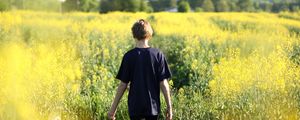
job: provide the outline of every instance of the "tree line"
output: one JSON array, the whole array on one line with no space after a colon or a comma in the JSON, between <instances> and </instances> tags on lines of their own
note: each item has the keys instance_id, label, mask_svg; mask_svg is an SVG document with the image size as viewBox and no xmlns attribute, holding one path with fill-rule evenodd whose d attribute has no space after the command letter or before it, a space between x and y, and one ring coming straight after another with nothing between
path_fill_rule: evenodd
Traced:
<instances>
[{"instance_id":1,"label":"tree line","mask_svg":"<svg viewBox=\"0 0 300 120\"><path fill-rule=\"evenodd\" d=\"M230 11L239 12L257 12L262 11L271 12L290 11L294 12L300 10L300 0L0 0L0 11L14 9L44 10L49 11L58 11L58 10L66 12L73 11L82 11L86 12L97 11L104 13L114 11L118 11L137 12L139 11L152 12L169 11L188 12L192 11L197 12L232 12Z\"/></svg>"}]
</instances>

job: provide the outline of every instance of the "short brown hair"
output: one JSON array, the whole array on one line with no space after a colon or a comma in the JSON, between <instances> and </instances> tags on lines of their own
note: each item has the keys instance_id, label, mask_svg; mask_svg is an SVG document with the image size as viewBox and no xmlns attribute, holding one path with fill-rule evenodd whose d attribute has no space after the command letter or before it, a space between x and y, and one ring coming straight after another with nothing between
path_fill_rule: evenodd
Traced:
<instances>
[{"instance_id":1,"label":"short brown hair","mask_svg":"<svg viewBox=\"0 0 300 120\"><path fill-rule=\"evenodd\" d=\"M143 19L141 19L136 22L134 24L131 29L132 31L133 37L138 40L149 39L151 39L153 32L152 28L150 24L150 23Z\"/></svg>"}]
</instances>

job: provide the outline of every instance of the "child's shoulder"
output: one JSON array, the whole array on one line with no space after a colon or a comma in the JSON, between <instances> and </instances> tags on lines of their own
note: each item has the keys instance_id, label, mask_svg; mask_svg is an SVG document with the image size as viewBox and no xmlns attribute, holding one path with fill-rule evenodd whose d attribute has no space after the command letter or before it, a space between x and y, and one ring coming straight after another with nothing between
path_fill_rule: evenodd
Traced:
<instances>
[{"instance_id":1,"label":"child's shoulder","mask_svg":"<svg viewBox=\"0 0 300 120\"><path fill-rule=\"evenodd\" d=\"M151 55L158 57L156 58L160 58L165 55L163 53L159 48L150 48L149 50L150 54L153 54Z\"/></svg>"},{"instance_id":2,"label":"child's shoulder","mask_svg":"<svg viewBox=\"0 0 300 120\"><path fill-rule=\"evenodd\" d=\"M161 50L157 48L150 48L150 52L151 51L155 53L161 53Z\"/></svg>"}]
</instances>

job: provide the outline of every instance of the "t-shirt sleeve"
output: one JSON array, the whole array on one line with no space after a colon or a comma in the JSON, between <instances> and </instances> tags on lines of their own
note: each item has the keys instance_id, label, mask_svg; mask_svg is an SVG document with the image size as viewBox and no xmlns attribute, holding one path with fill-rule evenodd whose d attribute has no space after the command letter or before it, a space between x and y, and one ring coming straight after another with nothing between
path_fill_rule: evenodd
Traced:
<instances>
[{"instance_id":1,"label":"t-shirt sleeve","mask_svg":"<svg viewBox=\"0 0 300 120\"><path fill-rule=\"evenodd\" d=\"M116 77L116 79L118 79L124 82L125 83L129 83L130 79L130 73L129 73L130 71L129 66L130 68L129 62L125 55L124 56L121 63L118 73Z\"/></svg>"},{"instance_id":2,"label":"t-shirt sleeve","mask_svg":"<svg viewBox=\"0 0 300 120\"><path fill-rule=\"evenodd\" d=\"M163 53L160 54L159 67L159 71L158 75L159 81L164 81L162 80L167 79L171 78L171 73L168 65L167 60Z\"/></svg>"}]
</instances>

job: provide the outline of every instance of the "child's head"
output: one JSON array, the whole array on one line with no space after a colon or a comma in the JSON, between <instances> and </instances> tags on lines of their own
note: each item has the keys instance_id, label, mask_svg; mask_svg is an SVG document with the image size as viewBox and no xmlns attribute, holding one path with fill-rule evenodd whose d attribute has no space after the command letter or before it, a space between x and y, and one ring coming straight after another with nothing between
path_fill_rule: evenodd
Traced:
<instances>
[{"instance_id":1,"label":"child's head","mask_svg":"<svg viewBox=\"0 0 300 120\"><path fill-rule=\"evenodd\" d=\"M140 41L141 40L150 40L152 36L153 32L152 28L149 22L146 21L142 19L141 19L136 22L134 24L131 29L132 31L133 36L136 40Z\"/></svg>"}]
</instances>

